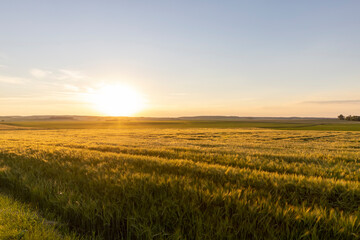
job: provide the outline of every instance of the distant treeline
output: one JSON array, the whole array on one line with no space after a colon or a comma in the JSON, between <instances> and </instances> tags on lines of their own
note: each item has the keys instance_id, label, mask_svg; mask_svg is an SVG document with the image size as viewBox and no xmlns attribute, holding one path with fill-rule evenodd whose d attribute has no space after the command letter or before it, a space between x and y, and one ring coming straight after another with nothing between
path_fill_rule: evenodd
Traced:
<instances>
[{"instance_id":1,"label":"distant treeline","mask_svg":"<svg viewBox=\"0 0 360 240\"><path fill-rule=\"evenodd\" d=\"M343 120L354 121L360 121L360 116L355 116L349 115L345 117L344 115L340 114L338 117L339 120Z\"/></svg>"}]
</instances>

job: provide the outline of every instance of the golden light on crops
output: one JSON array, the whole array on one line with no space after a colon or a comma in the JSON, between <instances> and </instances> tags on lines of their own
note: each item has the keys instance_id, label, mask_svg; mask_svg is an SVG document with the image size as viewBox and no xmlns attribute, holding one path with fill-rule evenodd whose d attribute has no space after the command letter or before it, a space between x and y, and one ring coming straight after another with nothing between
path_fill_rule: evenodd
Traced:
<instances>
[{"instance_id":1,"label":"golden light on crops","mask_svg":"<svg viewBox=\"0 0 360 240\"><path fill-rule=\"evenodd\" d=\"M106 115L111 116L130 116L138 112L144 108L144 101L141 95L134 89L128 86L122 85L106 85L95 91L91 94L90 99L93 104L98 111Z\"/></svg>"}]
</instances>

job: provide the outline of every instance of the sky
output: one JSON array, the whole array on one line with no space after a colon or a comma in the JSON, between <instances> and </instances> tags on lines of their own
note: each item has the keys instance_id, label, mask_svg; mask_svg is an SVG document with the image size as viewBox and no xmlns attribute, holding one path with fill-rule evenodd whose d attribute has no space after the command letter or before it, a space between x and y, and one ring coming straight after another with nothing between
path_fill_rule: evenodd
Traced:
<instances>
[{"instance_id":1,"label":"sky","mask_svg":"<svg viewBox=\"0 0 360 240\"><path fill-rule=\"evenodd\" d=\"M333 117L340 113L360 116L360 1L317 0L289 1L284 0L212 1L157 1L65 0L59 1L13 0L0 2L0 115L106 115L91 99L90 95L95 95L105 87L124 86L133 90L141 97L142 107L134 116L172 117L201 115ZM116 97L114 107L126 104L127 99Z\"/></svg>"}]
</instances>

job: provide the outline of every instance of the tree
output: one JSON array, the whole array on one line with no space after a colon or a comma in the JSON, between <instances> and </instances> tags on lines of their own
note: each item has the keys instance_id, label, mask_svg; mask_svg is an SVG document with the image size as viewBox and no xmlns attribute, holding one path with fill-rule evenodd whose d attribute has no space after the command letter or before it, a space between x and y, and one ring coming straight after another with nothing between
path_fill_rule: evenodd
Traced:
<instances>
[{"instance_id":1,"label":"tree","mask_svg":"<svg viewBox=\"0 0 360 240\"><path fill-rule=\"evenodd\" d=\"M345 119L344 115L340 114L338 117L339 120L345 120Z\"/></svg>"},{"instance_id":2,"label":"tree","mask_svg":"<svg viewBox=\"0 0 360 240\"><path fill-rule=\"evenodd\" d=\"M352 116L352 119L350 120L355 121L360 121L360 116Z\"/></svg>"}]
</instances>

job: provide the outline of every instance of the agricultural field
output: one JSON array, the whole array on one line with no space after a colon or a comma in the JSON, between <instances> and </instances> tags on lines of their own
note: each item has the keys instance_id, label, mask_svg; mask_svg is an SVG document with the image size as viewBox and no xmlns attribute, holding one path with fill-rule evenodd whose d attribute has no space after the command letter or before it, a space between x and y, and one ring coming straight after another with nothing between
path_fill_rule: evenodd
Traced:
<instances>
[{"instance_id":1,"label":"agricultural field","mask_svg":"<svg viewBox=\"0 0 360 240\"><path fill-rule=\"evenodd\" d=\"M154 128L174 128L178 129L199 128L260 128L286 130L305 130L350 131L360 131L360 124L356 121L342 121L334 119L255 119L250 120L244 119L239 121L223 120L185 120L181 119L161 120L142 120L138 118L129 118L127 121L122 119L109 121L110 120L87 121L82 120L78 121L16 121L0 124L0 129L5 128L18 128L49 129L103 129Z\"/></svg>"},{"instance_id":2,"label":"agricultural field","mask_svg":"<svg viewBox=\"0 0 360 240\"><path fill-rule=\"evenodd\" d=\"M56 239L360 239L360 131L334 131L336 126L323 124L318 131L300 129L287 131L288 123L266 123L271 124L282 124L282 128L245 125L241 128L228 126L211 127L204 125L196 127L160 127L156 124L139 127L77 127L70 129L63 125L44 125L34 122L13 124L0 130L0 189L8 205L23 209L27 208L24 214L36 214L35 220L20 230L10 230L16 232L6 239L31 239L32 229L40 228L45 235L44 240L56 235ZM4 227L0 209L0 234ZM347 124L355 129L359 125Z\"/></svg>"}]
</instances>

